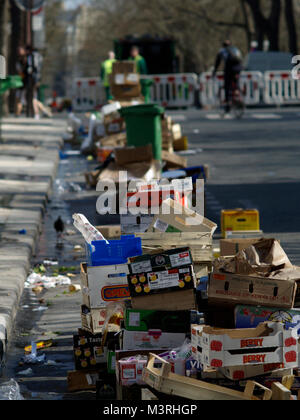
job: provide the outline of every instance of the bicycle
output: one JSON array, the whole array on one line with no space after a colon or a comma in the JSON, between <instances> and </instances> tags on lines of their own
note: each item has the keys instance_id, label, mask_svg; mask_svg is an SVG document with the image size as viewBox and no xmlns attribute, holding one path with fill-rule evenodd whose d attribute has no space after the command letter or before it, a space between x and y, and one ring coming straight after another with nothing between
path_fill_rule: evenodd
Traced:
<instances>
[{"instance_id":1,"label":"bicycle","mask_svg":"<svg viewBox=\"0 0 300 420\"><path fill-rule=\"evenodd\" d=\"M240 119L244 116L246 107L244 98L245 96L245 87L243 92L240 87L239 80L238 74L232 82L230 93L230 108L233 113L236 119ZM226 114L225 106L226 108L226 102L224 98L224 86L220 86L218 94L220 114L223 119Z\"/></svg>"}]
</instances>

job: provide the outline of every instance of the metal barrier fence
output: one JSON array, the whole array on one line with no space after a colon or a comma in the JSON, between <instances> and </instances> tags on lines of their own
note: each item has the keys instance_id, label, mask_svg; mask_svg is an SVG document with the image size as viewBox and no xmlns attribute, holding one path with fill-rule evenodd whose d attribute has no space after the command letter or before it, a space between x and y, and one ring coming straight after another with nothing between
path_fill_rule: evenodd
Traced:
<instances>
[{"instance_id":1,"label":"metal barrier fence","mask_svg":"<svg viewBox=\"0 0 300 420\"><path fill-rule=\"evenodd\" d=\"M153 80L153 85L151 88L151 101L166 107L189 107L195 105L195 93L198 88L198 76L193 73L188 73L184 74L178 73L180 74L158 75L141 76L143 77L141 78Z\"/></svg>"},{"instance_id":2,"label":"metal barrier fence","mask_svg":"<svg viewBox=\"0 0 300 420\"><path fill-rule=\"evenodd\" d=\"M299 104L300 102L300 80L293 79L291 71L269 71L264 73L264 103L270 105L276 105Z\"/></svg>"},{"instance_id":3,"label":"metal barrier fence","mask_svg":"<svg viewBox=\"0 0 300 420\"><path fill-rule=\"evenodd\" d=\"M215 78L212 77L212 73L202 73L200 77L200 102L202 106L209 106L207 105L215 106L219 103L220 93L223 100L225 95L224 92L224 72L218 72ZM246 105L255 105L260 103L261 99L261 89L263 85L263 74L260 72L242 72L240 79L240 89L244 92L245 96L245 101Z\"/></svg>"},{"instance_id":4,"label":"metal barrier fence","mask_svg":"<svg viewBox=\"0 0 300 420\"><path fill-rule=\"evenodd\" d=\"M72 103L74 111L81 112L85 112L93 110L105 104L106 98L102 84L100 78L76 78L73 83L73 88Z\"/></svg>"},{"instance_id":5,"label":"metal barrier fence","mask_svg":"<svg viewBox=\"0 0 300 420\"><path fill-rule=\"evenodd\" d=\"M211 73L203 73L198 77L195 73L160 75L152 75L142 76L142 78L153 80L153 85L150 89L150 93L151 101L167 108L176 108L191 107L195 105L196 95L199 95L199 101L202 106L214 106L218 105L220 92L224 98L224 76L220 71L214 79ZM269 71L264 73L258 72L242 72L240 80L240 86L245 95L245 101L246 105L277 105L300 104L300 80L294 80L290 71ZM78 78L74 80L72 101L74 111L84 112L92 110L104 104L106 96L100 78Z\"/></svg>"}]
</instances>

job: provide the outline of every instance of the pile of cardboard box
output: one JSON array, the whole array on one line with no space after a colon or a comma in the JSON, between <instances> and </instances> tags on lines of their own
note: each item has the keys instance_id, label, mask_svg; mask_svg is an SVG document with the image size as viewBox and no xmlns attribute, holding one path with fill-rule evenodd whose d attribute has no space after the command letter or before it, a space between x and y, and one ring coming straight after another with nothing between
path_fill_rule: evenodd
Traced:
<instances>
[{"instance_id":1,"label":"pile of cardboard box","mask_svg":"<svg viewBox=\"0 0 300 420\"><path fill-rule=\"evenodd\" d=\"M189 208L189 183L186 179L186 196L182 196L177 189L179 184L174 184L171 198L162 201L162 187L156 184L158 214L141 215L141 224L125 218L120 228L112 232L106 231L107 235L116 236L120 233L132 234L141 245L138 255L130 255L124 264L100 265L85 263L81 264L82 292L82 325L74 336L74 351L75 371L69 373L69 390L97 389L98 398L134 400L142 398L142 390L148 387L151 391L193 399L198 388L198 399L221 397L227 399L258 399L263 388L265 399L295 398L299 388L298 371L299 355L300 310L296 309L300 268L293 266L276 239L221 239L221 258L212 259L212 238L217 226ZM139 184L140 200L154 191L153 184ZM127 204L135 196L128 193ZM254 390L256 385L260 387L257 395Z\"/></svg>"},{"instance_id":2,"label":"pile of cardboard box","mask_svg":"<svg viewBox=\"0 0 300 420\"><path fill-rule=\"evenodd\" d=\"M128 102L134 100L141 100L141 90L140 77L136 69L136 65L135 61L118 61L113 64L113 71L110 80L111 92L114 99L118 101L123 101L126 106Z\"/></svg>"}]
</instances>

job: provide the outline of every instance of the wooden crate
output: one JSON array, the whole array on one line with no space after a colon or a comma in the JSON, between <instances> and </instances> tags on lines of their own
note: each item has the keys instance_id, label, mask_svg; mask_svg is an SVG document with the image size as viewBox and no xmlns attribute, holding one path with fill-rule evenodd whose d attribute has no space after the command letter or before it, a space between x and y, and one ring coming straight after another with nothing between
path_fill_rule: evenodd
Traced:
<instances>
[{"instance_id":1,"label":"wooden crate","mask_svg":"<svg viewBox=\"0 0 300 420\"><path fill-rule=\"evenodd\" d=\"M175 249L179 247L190 247L194 264L212 263L213 258L212 238L210 234L202 233L174 233L152 232L147 232L145 233L135 234L142 239L142 246L144 254L150 254L171 249Z\"/></svg>"},{"instance_id":2,"label":"wooden crate","mask_svg":"<svg viewBox=\"0 0 300 420\"><path fill-rule=\"evenodd\" d=\"M163 359L153 354L150 353L148 365L143 371L143 381L152 388L168 395L174 395L196 401L205 400L259 400L254 395L255 388L258 387L264 391L262 398L264 400L270 400L272 396L272 391L253 381L248 381L244 392L240 392L223 387L211 384L175 374L171 372L171 365ZM159 369L154 367L155 360L158 360L163 366Z\"/></svg>"}]
</instances>

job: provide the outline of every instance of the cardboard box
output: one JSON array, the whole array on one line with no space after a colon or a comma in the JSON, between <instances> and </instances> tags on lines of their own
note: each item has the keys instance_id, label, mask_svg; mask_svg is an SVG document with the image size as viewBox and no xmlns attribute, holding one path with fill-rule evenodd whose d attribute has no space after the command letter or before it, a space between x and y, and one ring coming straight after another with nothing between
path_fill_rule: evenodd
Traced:
<instances>
[{"instance_id":1,"label":"cardboard box","mask_svg":"<svg viewBox=\"0 0 300 420\"><path fill-rule=\"evenodd\" d=\"M234 311L235 313L235 322L236 328L242 329L245 328L253 328L257 327L260 323L268 321L273 322L280 322L284 324L287 328L299 328L298 331L300 337L300 309L288 309L259 306L241 305L237 305Z\"/></svg>"},{"instance_id":2,"label":"cardboard box","mask_svg":"<svg viewBox=\"0 0 300 420\"><path fill-rule=\"evenodd\" d=\"M128 61L117 61L113 63L113 75L120 74L136 73L136 65L135 61L131 60L126 60Z\"/></svg>"},{"instance_id":3,"label":"cardboard box","mask_svg":"<svg viewBox=\"0 0 300 420\"><path fill-rule=\"evenodd\" d=\"M138 274L147 272L151 272L157 269L163 269L168 270L174 268L185 267L193 263L191 252L189 248L185 247L186 248L178 248L157 253L149 255L144 255L136 257L130 258L129 271L130 274Z\"/></svg>"},{"instance_id":4,"label":"cardboard box","mask_svg":"<svg viewBox=\"0 0 300 420\"><path fill-rule=\"evenodd\" d=\"M69 371L67 375L68 391L71 392L84 391L91 390L95 390L97 381L99 381L102 375L102 373L97 370L91 370L89 371Z\"/></svg>"},{"instance_id":5,"label":"cardboard box","mask_svg":"<svg viewBox=\"0 0 300 420\"><path fill-rule=\"evenodd\" d=\"M153 159L153 151L152 146L150 143L149 145L140 147L134 147L116 148L114 152L115 154L116 165L121 166L133 163L140 162L151 162Z\"/></svg>"},{"instance_id":6,"label":"cardboard box","mask_svg":"<svg viewBox=\"0 0 300 420\"><path fill-rule=\"evenodd\" d=\"M126 129L124 119L120 118L119 118L115 120L104 124L105 134L108 136L116 134L121 133Z\"/></svg>"},{"instance_id":7,"label":"cardboard box","mask_svg":"<svg viewBox=\"0 0 300 420\"><path fill-rule=\"evenodd\" d=\"M136 185L136 189L133 189L127 193L126 199L127 201L123 203L124 207L126 206L130 214L149 215L160 214L162 207L163 201L170 198L188 208L192 202L192 195L193 187L192 178L187 178L183 179L179 179L173 180L171 184L163 185L165 184L158 184L158 180L151 183L139 183Z\"/></svg>"},{"instance_id":8,"label":"cardboard box","mask_svg":"<svg viewBox=\"0 0 300 420\"><path fill-rule=\"evenodd\" d=\"M106 239L119 239L121 236L121 226L119 225L114 225L108 226L110 225L107 225L103 226L96 226L97 230L99 230Z\"/></svg>"},{"instance_id":9,"label":"cardboard box","mask_svg":"<svg viewBox=\"0 0 300 420\"><path fill-rule=\"evenodd\" d=\"M165 349L150 350L144 349L142 350L138 350L128 351L118 350L115 352L116 364L116 378L117 384L121 384L121 380L120 363L121 360L125 360L131 358L135 358L139 356L144 356L148 357L150 353L158 354L162 353Z\"/></svg>"},{"instance_id":10,"label":"cardboard box","mask_svg":"<svg viewBox=\"0 0 300 420\"><path fill-rule=\"evenodd\" d=\"M182 138L173 141L173 145L174 151L178 152L181 151L187 151L189 148L189 142L188 137L184 136Z\"/></svg>"},{"instance_id":11,"label":"cardboard box","mask_svg":"<svg viewBox=\"0 0 300 420\"><path fill-rule=\"evenodd\" d=\"M131 181L143 181L148 182L154 179L159 178L161 170L160 165L157 161L152 161L150 162L141 162L133 163L120 167L116 163L112 162L102 171L99 177L99 180L103 181L107 180L115 182L117 184L124 182L122 179L120 181L120 171L127 171L127 183Z\"/></svg>"},{"instance_id":12,"label":"cardboard box","mask_svg":"<svg viewBox=\"0 0 300 420\"><path fill-rule=\"evenodd\" d=\"M142 310L138 310L127 308L125 314L125 319L124 321L125 329L129 331L143 331L145 332L152 328L155 329L159 329L164 332L173 333L186 333L189 331L190 323L191 316L190 311L164 311Z\"/></svg>"},{"instance_id":13,"label":"cardboard box","mask_svg":"<svg viewBox=\"0 0 300 420\"><path fill-rule=\"evenodd\" d=\"M162 126L162 130L163 134L167 133L167 134L171 133L172 129L172 118L171 116L167 116L164 114L163 113L161 122Z\"/></svg>"},{"instance_id":14,"label":"cardboard box","mask_svg":"<svg viewBox=\"0 0 300 420\"><path fill-rule=\"evenodd\" d=\"M279 323L262 323L256 329L228 330L222 330L204 326L201 330L196 331L198 340L198 360L205 366L217 368L258 364L282 363L285 368L294 368L298 366L298 338L297 329L293 329L285 330L283 324Z\"/></svg>"},{"instance_id":15,"label":"cardboard box","mask_svg":"<svg viewBox=\"0 0 300 420\"><path fill-rule=\"evenodd\" d=\"M105 321L106 315L106 307L99 308L95 309L91 309L84 305L81 308L81 316L82 328L87 331L93 334L97 334L102 333L103 327Z\"/></svg>"},{"instance_id":16,"label":"cardboard box","mask_svg":"<svg viewBox=\"0 0 300 420\"><path fill-rule=\"evenodd\" d=\"M264 277L258 277L218 272L215 272L209 276L208 297L210 303L235 305L239 304L254 305L261 305L282 308L293 308L297 287L295 280L290 280L276 279Z\"/></svg>"},{"instance_id":17,"label":"cardboard box","mask_svg":"<svg viewBox=\"0 0 300 420\"><path fill-rule=\"evenodd\" d=\"M124 386L130 386L136 384L140 385L144 385L144 382L142 380L142 373L148 362L148 360L146 356L137 358L132 357L126 360L126 359L121 360L118 362L119 378L120 383Z\"/></svg>"},{"instance_id":18,"label":"cardboard box","mask_svg":"<svg viewBox=\"0 0 300 420\"><path fill-rule=\"evenodd\" d=\"M151 272L145 272L137 274L132 274L128 275L128 284L131 297L148 296L161 293L164 294L168 292L184 290L195 290L196 286L196 281L192 265L178 268L173 268L169 270L156 269Z\"/></svg>"},{"instance_id":19,"label":"cardboard box","mask_svg":"<svg viewBox=\"0 0 300 420\"><path fill-rule=\"evenodd\" d=\"M101 346L102 338L102 334L92 336L85 336L73 335L73 352L75 365L75 369L77 370L94 369L98 368L105 367L107 362L107 348Z\"/></svg>"},{"instance_id":20,"label":"cardboard box","mask_svg":"<svg viewBox=\"0 0 300 420\"><path fill-rule=\"evenodd\" d=\"M162 159L166 164L164 169L174 169L183 168L183 169L187 167L188 159L184 157L178 155L174 153L169 153L168 151L164 150L162 152Z\"/></svg>"},{"instance_id":21,"label":"cardboard box","mask_svg":"<svg viewBox=\"0 0 300 420\"><path fill-rule=\"evenodd\" d=\"M167 349L169 350L181 347L185 340L187 334L181 333L164 333L160 330L150 330L146 332L135 331L131 331L123 330L121 338L121 348L126 351L136 350L155 349Z\"/></svg>"},{"instance_id":22,"label":"cardboard box","mask_svg":"<svg viewBox=\"0 0 300 420\"><path fill-rule=\"evenodd\" d=\"M111 92L115 99L120 100L125 100L138 97L141 95L141 87L140 83L139 83L131 85L132 84L125 84L121 85L111 84Z\"/></svg>"},{"instance_id":23,"label":"cardboard box","mask_svg":"<svg viewBox=\"0 0 300 420\"><path fill-rule=\"evenodd\" d=\"M86 264L81 264L81 283L83 300L83 304L92 309L101 308L111 302L121 301L130 297L127 280L127 276L129 272L127 264L121 265L91 267Z\"/></svg>"},{"instance_id":24,"label":"cardboard box","mask_svg":"<svg viewBox=\"0 0 300 420\"><path fill-rule=\"evenodd\" d=\"M222 256L227 257L236 255L239 252L247 248L252 245L257 243L261 240L265 240L263 239L252 238L246 239L248 238L243 238L241 239L221 239L220 242L220 256Z\"/></svg>"},{"instance_id":25,"label":"cardboard box","mask_svg":"<svg viewBox=\"0 0 300 420\"><path fill-rule=\"evenodd\" d=\"M135 297L131 299L131 304L134 309L156 310L163 311L174 311L193 310L197 309L196 301L196 297L194 289L189 289L191 290L186 290L166 293L153 295L149 296L145 296Z\"/></svg>"},{"instance_id":26,"label":"cardboard box","mask_svg":"<svg viewBox=\"0 0 300 420\"><path fill-rule=\"evenodd\" d=\"M122 233L125 234L145 233L149 228L151 225L153 221L154 216L148 215L139 215L135 216L130 214L126 215L121 215L120 217Z\"/></svg>"},{"instance_id":27,"label":"cardboard box","mask_svg":"<svg viewBox=\"0 0 300 420\"><path fill-rule=\"evenodd\" d=\"M291 369L284 369L284 364L280 363L272 363L270 364L254 365L238 366L222 368L219 370L223 375L229 379L234 380L241 380L245 379L254 378L258 376L267 375L271 374L277 377L291 374Z\"/></svg>"},{"instance_id":28,"label":"cardboard box","mask_svg":"<svg viewBox=\"0 0 300 420\"><path fill-rule=\"evenodd\" d=\"M208 233L197 232L193 233L172 232L174 233L166 232L149 232L137 234L136 235L142 239L142 246L144 253L153 254L171 249L177 249L178 246L186 247L190 248L193 260L195 275L197 272L197 279L199 279L199 275L203 269L203 265L207 265L206 274L207 276L207 268L211 273L212 269L213 252L212 245L212 236Z\"/></svg>"},{"instance_id":29,"label":"cardboard box","mask_svg":"<svg viewBox=\"0 0 300 420\"><path fill-rule=\"evenodd\" d=\"M114 351L108 351L107 360L107 370L109 374L115 374L116 372L116 352Z\"/></svg>"},{"instance_id":30,"label":"cardboard box","mask_svg":"<svg viewBox=\"0 0 300 420\"><path fill-rule=\"evenodd\" d=\"M153 224L148 231L151 231L152 227L156 231L167 232L172 231L192 233L198 232L207 233L212 236L217 228L217 225L209 220L198 214L194 211L178 203L171 199L168 199L163 202L162 206L162 210L160 214L155 217Z\"/></svg>"},{"instance_id":31,"label":"cardboard box","mask_svg":"<svg viewBox=\"0 0 300 420\"><path fill-rule=\"evenodd\" d=\"M114 148L119 147L123 147L125 146L127 141L127 137L126 133L122 133L124 132L121 133L113 134L102 138L101 141L101 146L106 147L112 147Z\"/></svg>"},{"instance_id":32,"label":"cardboard box","mask_svg":"<svg viewBox=\"0 0 300 420\"><path fill-rule=\"evenodd\" d=\"M114 75L113 83L116 85L135 85L139 83L140 82L140 78L139 74L135 73L131 72L133 73L119 73Z\"/></svg>"},{"instance_id":33,"label":"cardboard box","mask_svg":"<svg viewBox=\"0 0 300 420\"><path fill-rule=\"evenodd\" d=\"M173 124L172 127L172 133L173 141L176 141L181 139L182 137L182 129L180 124Z\"/></svg>"}]
</instances>

